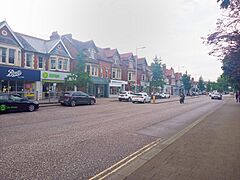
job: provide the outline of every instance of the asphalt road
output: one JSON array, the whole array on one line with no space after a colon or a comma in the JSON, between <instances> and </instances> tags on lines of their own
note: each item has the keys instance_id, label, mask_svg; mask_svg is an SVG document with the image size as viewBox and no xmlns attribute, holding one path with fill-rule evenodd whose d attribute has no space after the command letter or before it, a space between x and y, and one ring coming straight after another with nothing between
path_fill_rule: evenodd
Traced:
<instances>
[{"instance_id":1,"label":"asphalt road","mask_svg":"<svg viewBox=\"0 0 240 180\"><path fill-rule=\"evenodd\" d=\"M98 103L93 106L61 107L63 106L42 107L38 111L31 113L26 112L6 114L0 115L0 179L86 179L95 175L146 145L157 139L167 139L205 114L220 106L225 101L216 100L212 100L208 97L202 96L198 98L188 99L185 104L180 104L176 101L162 104L134 104L126 102L112 102Z\"/></svg>"}]
</instances>

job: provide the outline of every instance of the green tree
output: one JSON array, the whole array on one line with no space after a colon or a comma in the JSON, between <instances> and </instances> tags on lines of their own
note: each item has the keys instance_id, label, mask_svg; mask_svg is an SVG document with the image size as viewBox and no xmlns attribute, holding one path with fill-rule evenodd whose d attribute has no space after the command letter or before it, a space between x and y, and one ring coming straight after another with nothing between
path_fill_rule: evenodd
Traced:
<instances>
[{"instance_id":1,"label":"green tree","mask_svg":"<svg viewBox=\"0 0 240 180\"><path fill-rule=\"evenodd\" d=\"M198 88L201 92L202 91L206 90L205 84L203 79L202 76L200 76L198 84Z\"/></svg>"},{"instance_id":2,"label":"green tree","mask_svg":"<svg viewBox=\"0 0 240 180\"><path fill-rule=\"evenodd\" d=\"M191 76L187 74L187 71L184 75L183 73L182 79L183 85L185 90L188 95L191 88Z\"/></svg>"},{"instance_id":3,"label":"green tree","mask_svg":"<svg viewBox=\"0 0 240 180\"><path fill-rule=\"evenodd\" d=\"M229 91L228 87L230 86L229 81L224 75L221 75L217 80L218 87L218 91L223 92Z\"/></svg>"},{"instance_id":4,"label":"green tree","mask_svg":"<svg viewBox=\"0 0 240 180\"><path fill-rule=\"evenodd\" d=\"M163 69L161 63L161 59L158 59L157 56L156 56L153 61L155 61L151 64L152 78L150 82L150 87L152 92L154 92L155 90L155 92L159 90L159 88L163 88L164 84L165 84L164 80L164 76Z\"/></svg>"},{"instance_id":5,"label":"green tree","mask_svg":"<svg viewBox=\"0 0 240 180\"><path fill-rule=\"evenodd\" d=\"M85 71L85 60L84 62L85 57L83 53L81 52L80 52L76 59L76 65L71 73L72 74L65 78L65 84L67 89L69 89L73 90L74 86L78 87L77 88L77 90L81 90L86 91L89 84L93 82L92 81L90 75L86 72Z\"/></svg>"},{"instance_id":6,"label":"green tree","mask_svg":"<svg viewBox=\"0 0 240 180\"><path fill-rule=\"evenodd\" d=\"M240 89L240 63L239 59L240 53L240 32L239 28L240 22L240 0L217 0L218 2L221 1L221 8L225 8L222 18L218 19L216 31L208 36L206 40L206 43L212 46L213 50L209 54L217 56L221 60L223 64L222 68L223 70L223 74L231 85L233 87L236 89Z\"/></svg>"}]
</instances>

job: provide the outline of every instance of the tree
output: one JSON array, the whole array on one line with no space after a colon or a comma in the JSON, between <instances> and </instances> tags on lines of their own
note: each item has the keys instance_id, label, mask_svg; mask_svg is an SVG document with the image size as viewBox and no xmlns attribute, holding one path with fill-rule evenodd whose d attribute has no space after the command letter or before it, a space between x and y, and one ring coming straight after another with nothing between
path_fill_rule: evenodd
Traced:
<instances>
[{"instance_id":1,"label":"tree","mask_svg":"<svg viewBox=\"0 0 240 180\"><path fill-rule=\"evenodd\" d=\"M205 84L203 80L202 76L200 76L198 84L198 88L201 92L202 91L206 90Z\"/></svg>"},{"instance_id":2,"label":"tree","mask_svg":"<svg viewBox=\"0 0 240 180\"><path fill-rule=\"evenodd\" d=\"M163 88L164 84L165 84L164 80L164 76L163 69L161 64L161 60L156 57L158 56L156 56L153 61L155 61L151 64L152 78L150 82L150 85L151 91L158 91L159 88Z\"/></svg>"},{"instance_id":3,"label":"tree","mask_svg":"<svg viewBox=\"0 0 240 180\"><path fill-rule=\"evenodd\" d=\"M183 73L182 80L183 83L184 89L188 95L190 93L191 85L191 76L187 74L187 71L184 75Z\"/></svg>"},{"instance_id":4,"label":"tree","mask_svg":"<svg viewBox=\"0 0 240 180\"><path fill-rule=\"evenodd\" d=\"M224 92L229 91L229 85L230 87L229 82L229 80L223 75L221 75L217 80L218 87L218 91L220 92Z\"/></svg>"},{"instance_id":5,"label":"tree","mask_svg":"<svg viewBox=\"0 0 240 180\"><path fill-rule=\"evenodd\" d=\"M73 71L70 75L65 78L65 84L67 89L73 89L75 85L79 91L81 88L81 90L86 91L88 86L92 81L90 75L86 72L85 71L85 63L84 61L85 57L83 53L81 52L80 52L76 59L76 65L73 70Z\"/></svg>"},{"instance_id":6,"label":"tree","mask_svg":"<svg viewBox=\"0 0 240 180\"><path fill-rule=\"evenodd\" d=\"M239 60L240 52L240 0L221 0L221 7L226 9L223 17L218 20L216 32L209 35L206 40L206 43L213 46L213 50L209 54L217 56L221 60L223 64L222 68L224 73L223 74L227 79L231 85L237 89L240 89L240 58Z\"/></svg>"}]
</instances>

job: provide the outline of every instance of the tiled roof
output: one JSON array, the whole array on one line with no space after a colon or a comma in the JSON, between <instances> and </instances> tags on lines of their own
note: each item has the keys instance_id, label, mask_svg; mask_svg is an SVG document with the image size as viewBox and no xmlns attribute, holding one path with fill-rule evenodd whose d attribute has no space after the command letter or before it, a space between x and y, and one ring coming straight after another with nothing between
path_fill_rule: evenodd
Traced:
<instances>
[{"instance_id":1,"label":"tiled roof","mask_svg":"<svg viewBox=\"0 0 240 180\"><path fill-rule=\"evenodd\" d=\"M174 75L174 71L171 67L171 69L166 69L165 72L165 76L172 76L173 73Z\"/></svg>"},{"instance_id":2,"label":"tiled roof","mask_svg":"<svg viewBox=\"0 0 240 180\"><path fill-rule=\"evenodd\" d=\"M133 53L129 52L131 53L128 53L120 54L121 59L124 60L128 60L132 55L133 57Z\"/></svg>"},{"instance_id":3,"label":"tiled roof","mask_svg":"<svg viewBox=\"0 0 240 180\"><path fill-rule=\"evenodd\" d=\"M0 42L2 42L8 44L17 45L18 46L18 44L17 44L15 40L14 42L11 38L3 36L0 35Z\"/></svg>"}]
</instances>

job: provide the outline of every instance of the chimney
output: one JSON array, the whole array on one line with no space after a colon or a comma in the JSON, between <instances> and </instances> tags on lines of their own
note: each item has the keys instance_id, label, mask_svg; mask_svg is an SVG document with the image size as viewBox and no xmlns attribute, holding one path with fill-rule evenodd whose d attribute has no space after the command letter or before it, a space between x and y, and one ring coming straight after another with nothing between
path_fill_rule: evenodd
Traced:
<instances>
[{"instance_id":1,"label":"chimney","mask_svg":"<svg viewBox=\"0 0 240 180\"><path fill-rule=\"evenodd\" d=\"M50 40L53 40L60 39L60 36L57 31L52 32L52 35L50 36Z\"/></svg>"},{"instance_id":2,"label":"chimney","mask_svg":"<svg viewBox=\"0 0 240 180\"><path fill-rule=\"evenodd\" d=\"M162 66L164 73L166 70L166 64L163 64Z\"/></svg>"}]
</instances>

